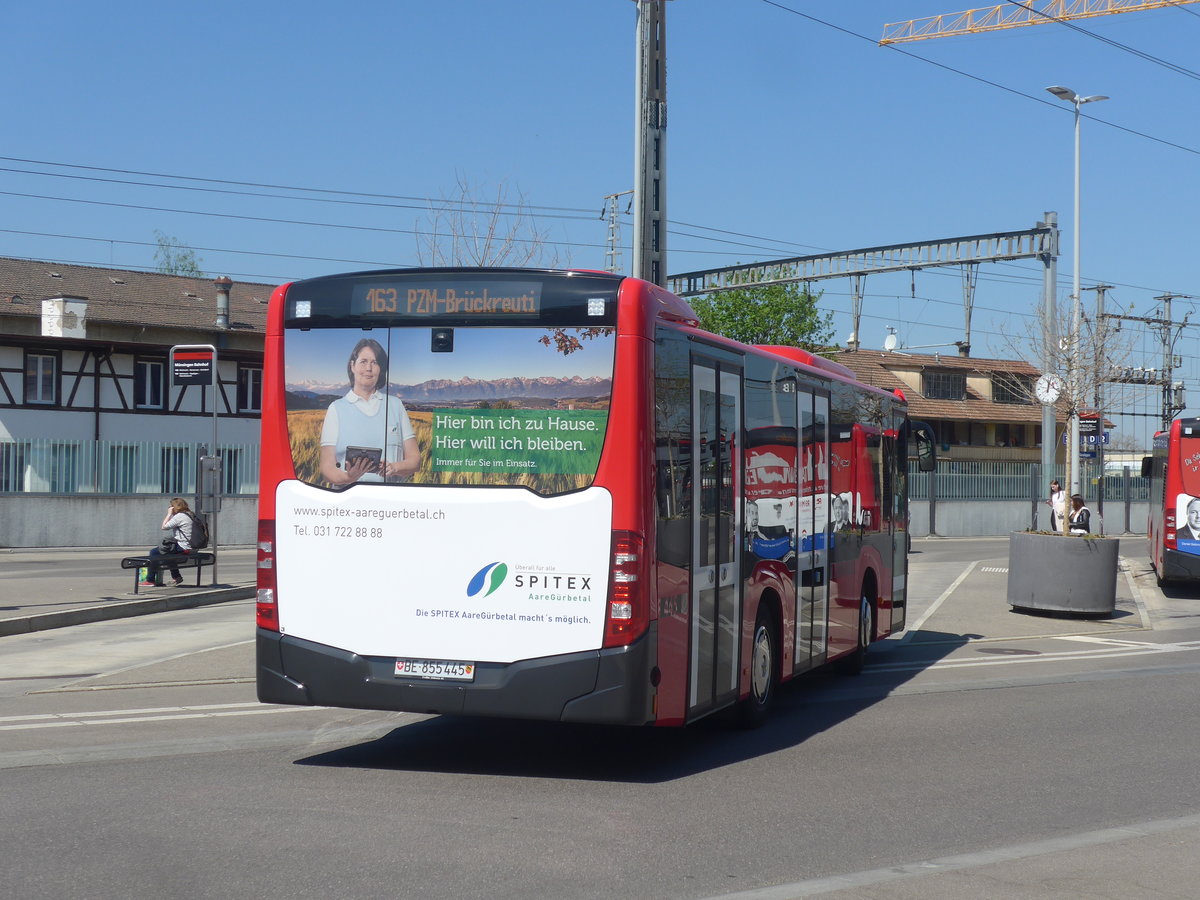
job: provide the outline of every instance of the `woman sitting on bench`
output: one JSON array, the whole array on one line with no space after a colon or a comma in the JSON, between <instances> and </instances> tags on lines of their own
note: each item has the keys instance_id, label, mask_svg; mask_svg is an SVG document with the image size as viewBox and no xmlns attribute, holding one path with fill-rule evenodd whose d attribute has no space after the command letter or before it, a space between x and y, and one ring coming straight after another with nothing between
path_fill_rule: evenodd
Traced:
<instances>
[{"instance_id":1,"label":"woman sitting on bench","mask_svg":"<svg viewBox=\"0 0 1200 900\"><path fill-rule=\"evenodd\" d=\"M183 498L172 498L161 526L164 530L171 529L172 533L170 538L164 538L160 547L152 548L149 552L148 581L139 582L139 586L154 586L157 581L157 574L160 566L154 558L167 555L189 554L191 547L193 520L188 503ZM168 561L167 565L170 570L174 586L180 586L184 581L178 566Z\"/></svg>"}]
</instances>

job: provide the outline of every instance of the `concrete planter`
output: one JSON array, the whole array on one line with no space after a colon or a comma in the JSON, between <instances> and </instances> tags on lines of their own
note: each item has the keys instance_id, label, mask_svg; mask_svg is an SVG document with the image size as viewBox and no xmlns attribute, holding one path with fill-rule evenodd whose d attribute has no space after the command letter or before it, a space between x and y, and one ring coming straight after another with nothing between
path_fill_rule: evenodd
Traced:
<instances>
[{"instance_id":1,"label":"concrete planter","mask_svg":"<svg viewBox=\"0 0 1200 900\"><path fill-rule=\"evenodd\" d=\"M1006 601L1014 608L1083 615L1111 615L1115 609L1119 541L1110 538L1070 536L1044 533L1011 532Z\"/></svg>"}]
</instances>

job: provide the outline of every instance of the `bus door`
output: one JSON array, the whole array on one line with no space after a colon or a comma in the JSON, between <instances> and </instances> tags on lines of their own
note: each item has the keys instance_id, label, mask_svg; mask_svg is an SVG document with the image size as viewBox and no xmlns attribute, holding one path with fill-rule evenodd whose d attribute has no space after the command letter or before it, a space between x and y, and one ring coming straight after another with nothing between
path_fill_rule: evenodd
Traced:
<instances>
[{"instance_id":1,"label":"bus door","mask_svg":"<svg viewBox=\"0 0 1200 900\"><path fill-rule=\"evenodd\" d=\"M827 620L831 525L829 511L830 494L829 399L827 394L801 386L798 395L800 429L799 528L796 593L797 598L794 672L798 673L823 663L827 650Z\"/></svg>"},{"instance_id":2,"label":"bus door","mask_svg":"<svg viewBox=\"0 0 1200 900\"><path fill-rule=\"evenodd\" d=\"M738 647L741 628L740 525L739 516L742 489L741 404L742 372L726 363L692 360L692 439L694 476L692 487L692 570L690 605L689 716L701 713L736 696L738 685Z\"/></svg>"},{"instance_id":3,"label":"bus door","mask_svg":"<svg viewBox=\"0 0 1200 900\"><path fill-rule=\"evenodd\" d=\"M906 618L909 523L907 519L907 441L899 439L907 430L904 416L893 413L891 425L885 432L882 449L883 457L883 496L880 503L882 515L886 517L888 530L892 543L891 573L892 577L890 631L895 634L903 630Z\"/></svg>"}]
</instances>

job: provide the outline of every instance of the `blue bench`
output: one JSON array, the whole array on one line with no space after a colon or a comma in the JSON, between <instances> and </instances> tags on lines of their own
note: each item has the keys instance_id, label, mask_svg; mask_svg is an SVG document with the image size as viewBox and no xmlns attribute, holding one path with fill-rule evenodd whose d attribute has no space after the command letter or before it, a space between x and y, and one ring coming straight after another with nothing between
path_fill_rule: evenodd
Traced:
<instances>
[{"instance_id":1,"label":"blue bench","mask_svg":"<svg viewBox=\"0 0 1200 900\"><path fill-rule=\"evenodd\" d=\"M185 568L196 568L196 586L199 587L203 567L215 565L215 552L198 551L186 554L169 554L153 557L147 555L122 558L121 565L122 569L134 569L134 595L139 593L140 582L138 569L152 565L158 566L160 572L174 567L181 570Z\"/></svg>"}]
</instances>

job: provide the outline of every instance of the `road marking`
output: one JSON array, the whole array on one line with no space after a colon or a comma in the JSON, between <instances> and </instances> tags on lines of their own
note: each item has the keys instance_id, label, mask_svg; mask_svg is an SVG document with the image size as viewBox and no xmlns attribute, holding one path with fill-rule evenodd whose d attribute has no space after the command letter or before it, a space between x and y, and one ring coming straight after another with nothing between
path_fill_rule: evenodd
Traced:
<instances>
[{"instance_id":1,"label":"road marking","mask_svg":"<svg viewBox=\"0 0 1200 900\"><path fill-rule=\"evenodd\" d=\"M967 668L1050 662L1060 662L1163 654L1200 650L1200 641L1193 641L1174 643L1154 643L1081 636L1054 636L1053 640L1075 641L1103 645L1092 649L1043 653L1036 656L1003 657L984 659L947 659L930 662L916 661L875 666L868 664L866 672L885 672L916 671L953 668Z\"/></svg>"},{"instance_id":2,"label":"road marking","mask_svg":"<svg viewBox=\"0 0 1200 900\"><path fill-rule=\"evenodd\" d=\"M853 873L818 878L711 897L707 900L791 900L844 890L884 884L900 879L958 871L1084 849L1091 847L1148 837L1200 826L1200 815L1177 817L1079 833L1041 841L995 848L974 853L948 856Z\"/></svg>"},{"instance_id":3,"label":"road marking","mask_svg":"<svg viewBox=\"0 0 1200 900\"><path fill-rule=\"evenodd\" d=\"M105 677L110 677L128 672L209 652L224 650L254 642L254 639L247 639L225 644L186 651L168 656L140 662L101 673ZM60 686L54 691L44 691L40 693L62 692L98 675L79 676L78 680Z\"/></svg>"},{"instance_id":4,"label":"road marking","mask_svg":"<svg viewBox=\"0 0 1200 900\"><path fill-rule=\"evenodd\" d=\"M96 711L86 712L38 714L0 717L0 730L30 730L65 727L122 724L204 718L216 718L329 709L321 706L285 706L269 705L256 702Z\"/></svg>"},{"instance_id":5,"label":"road marking","mask_svg":"<svg viewBox=\"0 0 1200 900\"><path fill-rule=\"evenodd\" d=\"M1008 567L981 567L980 571L984 573L1005 574L1009 571Z\"/></svg>"},{"instance_id":6,"label":"road marking","mask_svg":"<svg viewBox=\"0 0 1200 900\"><path fill-rule=\"evenodd\" d=\"M907 627L903 633L898 637L899 643L906 643L920 630L925 622L929 619L976 567L979 562L974 560L930 606L920 618L911 627Z\"/></svg>"}]
</instances>

